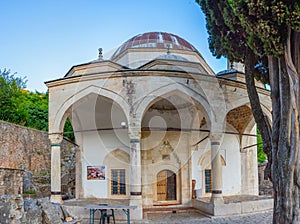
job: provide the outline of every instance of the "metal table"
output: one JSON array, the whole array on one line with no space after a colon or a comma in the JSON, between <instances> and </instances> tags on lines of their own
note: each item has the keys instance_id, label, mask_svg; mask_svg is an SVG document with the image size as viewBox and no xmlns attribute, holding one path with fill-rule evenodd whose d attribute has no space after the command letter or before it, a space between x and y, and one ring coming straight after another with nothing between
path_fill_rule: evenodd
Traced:
<instances>
[{"instance_id":1,"label":"metal table","mask_svg":"<svg viewBox=\"0 0 300 224\"><path fill-rule=\"evenodd\" d=\"M101 213L101 210L110 210L108 209L117 210L123 210L127 218L127 224L130 224L130 209L134 209L138 207L136 206L118 205L88 205L84 207L87 209L89 209L90 214L89 221L90 224L94 224L94 215L97 210L99 210Z\"/></svg>"}]
</instances>

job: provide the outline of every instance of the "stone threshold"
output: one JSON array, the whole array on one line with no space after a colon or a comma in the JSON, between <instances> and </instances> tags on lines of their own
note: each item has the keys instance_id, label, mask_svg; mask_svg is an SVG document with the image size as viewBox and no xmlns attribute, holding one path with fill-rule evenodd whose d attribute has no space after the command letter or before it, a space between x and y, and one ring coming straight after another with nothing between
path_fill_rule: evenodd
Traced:
<instances>
[{"instance_id":1,"label":"stone threshold","mask_svg":"<svg viewBox=\"0 0 300 224\"><path fill-rule=\"evenodd\" d=\"M193 207L203 212L213 216L226 216L235 215L248 214L260 212L269 211L273 209L273 198L264 196L256 196L242 195L240 196L224 197L224 204L212 204L208 198L197 199L193 199L192 204Z\"/></svg>"}]
</instances>

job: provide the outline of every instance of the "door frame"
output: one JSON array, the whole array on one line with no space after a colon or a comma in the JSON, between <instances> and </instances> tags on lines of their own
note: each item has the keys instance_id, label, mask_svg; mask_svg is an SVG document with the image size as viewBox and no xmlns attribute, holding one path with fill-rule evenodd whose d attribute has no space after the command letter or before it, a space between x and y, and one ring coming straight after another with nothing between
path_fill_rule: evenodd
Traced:
<instances>
[{"instance_id":1,"label":"door frame","mask_svg":"<svg viewBox=\"0 0 300 224\"><path fill-rule=\"evenodd\" d=\"M154 206L167 205L175 205L180 204L181 188L181 182L180 173L178 172L174 172L174 170L162 167L164 168L160 170L154 175L154 180L155 180L153 184L153 204ZM174 174L176 175L176 200L170 200L158 201L157 192L157 185L158 181L157 176L161 171L170 171ZM167 186L166 187L167 189Z\"/></svg>"}]
</instances>

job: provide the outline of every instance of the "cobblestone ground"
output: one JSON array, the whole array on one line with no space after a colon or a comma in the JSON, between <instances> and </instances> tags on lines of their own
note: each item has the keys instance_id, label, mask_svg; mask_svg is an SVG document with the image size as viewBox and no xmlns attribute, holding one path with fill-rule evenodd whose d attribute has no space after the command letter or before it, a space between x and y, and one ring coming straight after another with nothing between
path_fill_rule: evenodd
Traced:
<instances>
[{"instance_id":1,"label":"cobblestone ground","mask_svg":"<svg viewBox=\"0 0 300 224\"><path fill-rule=\"evenodd\" d=\"M271 224L272 222L272 212L270 211L271 212L257 213L249 215L243 215L227 217L220 217L222 218L211 217L213 218L202 216L199 214L162 214L154 218L149 219L144 221L143 223L156 224L183 224L181 223L188 224Z\"/></svg>"}]
</instances>

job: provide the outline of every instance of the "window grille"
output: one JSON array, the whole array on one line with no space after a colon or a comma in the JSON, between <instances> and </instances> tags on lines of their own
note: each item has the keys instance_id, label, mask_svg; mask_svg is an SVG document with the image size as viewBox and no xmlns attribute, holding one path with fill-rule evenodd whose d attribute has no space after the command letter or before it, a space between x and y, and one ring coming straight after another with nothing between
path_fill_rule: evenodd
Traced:
<instances>
[{"instance_id":1,"label":"window grille","mask_svg":"<svg viewBox=\"0 0 300 224\"><path fill-rule=\"evenodd\" d=\"M126 180L125 173L125 169L112 169L111 172L111 194L114 195L126 195L126 186L125 184Z\"/></svg>"}]
</instances>

